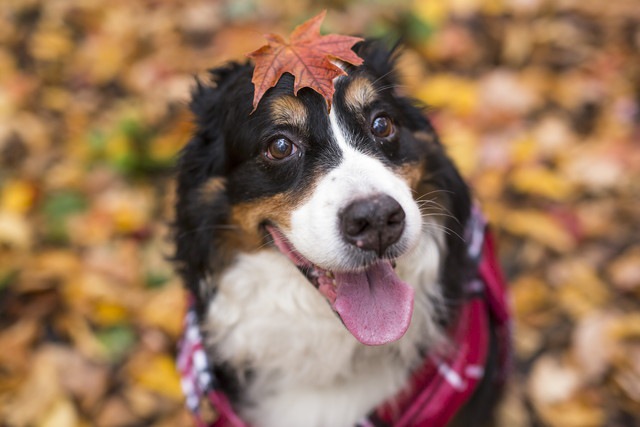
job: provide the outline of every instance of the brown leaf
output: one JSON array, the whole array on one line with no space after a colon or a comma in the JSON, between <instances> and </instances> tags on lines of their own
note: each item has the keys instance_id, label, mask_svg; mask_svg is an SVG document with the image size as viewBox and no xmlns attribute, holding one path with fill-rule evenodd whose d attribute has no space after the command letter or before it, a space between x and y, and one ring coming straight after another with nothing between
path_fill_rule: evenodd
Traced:
<instances>
[{"instance_id":1,"label":"brown leaf","mask_svg":"<svg viewBox=\"0 0 640 427\"><path fill-rule=\"evenodd\" d=\"M325 16L326 10L318 15L295 28L291 35L289 43L281 36L274 34L265 35L268 44L249 54L255 61L255 68L252 80L255 88L253 104L253 112L257 107L258 103L268 89L276 85L281 76L287 71L294 76L294 91L295 95L302 87L310 87L324 97L330 109L332 97L334 92L333 79L346 73L331 61L337 59L359 66L363 61L351 49L361 38L333 34L320 36L320 25Z\"/></svg>"},{"instance_id":2,"label":"brown leaf","mask_svg":"<svg viewBox=\"0 0 640 427\"><path fill-rule=\"evenodd\" d=\"M580 375L576 368L560 358L549 355L544 355L537 359L530 376L528 384L528 390L534 404L539 405L545 405L557 403L569 400L576 393L580 386Z\"/></svg>"},{"instance_id":3,"label":"brown leaf","mask_svg":"<svg viewBox=\"0 0 640 427\"><path fill-rule=\"evenodd\" d=\"M611 279L611 282L619 289L625 291L631 291L640 288L640 246L637 245L627 250L610 264L607 271Z\"/></svg>"}]
</instances>

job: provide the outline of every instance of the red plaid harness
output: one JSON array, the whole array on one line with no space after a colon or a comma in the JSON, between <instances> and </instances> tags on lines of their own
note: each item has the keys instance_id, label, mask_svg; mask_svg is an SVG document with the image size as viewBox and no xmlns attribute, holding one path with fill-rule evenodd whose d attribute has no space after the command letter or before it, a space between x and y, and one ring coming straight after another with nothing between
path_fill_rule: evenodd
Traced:
<instances>
[{"instance_id":1,"label":"red plaid harness","mask_svg":"<svg viewBox=\"0 0 640 427\"><path fill-rule=\"evenodd\" d=\"M503 381L510 358L510 316L506 299L506 288L496 257L494 242L478 209L474 208L466 233L468 252L477 265L477 274L467 285L467 299L460 309L459 315L449 334L451 343L456 350L445 356L428 355L423 364L414 374L405 390L378 407L353 427L432 427L445 426L471 396L482 379L490 344L489 323L493 322L497 337L500 372L496 381ZM177 362L187 406L193 413L198 427L249 427L236 414L212 374L203 345L197 317L192 304L186 315L184 331L180 346Z\"/></svg>"}]
</instances>

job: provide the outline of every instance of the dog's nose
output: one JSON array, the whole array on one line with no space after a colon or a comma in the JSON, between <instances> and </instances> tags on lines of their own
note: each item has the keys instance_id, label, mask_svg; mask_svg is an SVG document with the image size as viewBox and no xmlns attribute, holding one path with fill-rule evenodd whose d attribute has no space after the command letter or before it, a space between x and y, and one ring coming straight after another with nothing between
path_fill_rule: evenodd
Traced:
<instances>
[{"instance_id":1,"label":"dog's nose","mask_svg":"<svg viewBox=\"0 0 640 427\"><path fill-rule=\"evenodd\" d=\"M364 250L374 250L380 257L388 247L398 241L403 231L405 222L405 212L397 201L388 195L378 195L354 201L341 211L340 216L341 233L346 241Z\"/></svg>"}]
</instances>

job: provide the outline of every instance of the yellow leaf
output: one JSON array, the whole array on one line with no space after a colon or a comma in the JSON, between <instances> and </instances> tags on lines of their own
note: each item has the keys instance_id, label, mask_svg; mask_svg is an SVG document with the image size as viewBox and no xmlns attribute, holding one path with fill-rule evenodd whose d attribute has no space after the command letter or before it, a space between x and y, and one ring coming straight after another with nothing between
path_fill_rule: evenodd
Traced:
<instances>
[{"instance_id":1,"label":"yellow leaf","mask_svg":"<svg viewBox=\"0 0 640 427\"><path fill-rule=\"evenodd\" d=\"M189 138L193 131L193 123L189 120L185 114L181 114L178 122L169 132L161 133L150 145L151 156L155 159L163 161L172 159Z\"/></svg>"},{"instance_id":2,"label":"yellow leaf","mask_svg":"<svg viewBox=\"0 0 640 427\"><path fill-rule=\"evenodd\" d=\"M53 28L49 29L44 29L40 30L32 37L30 46L31 52L35 58L43 60L60 60L62 56L68 54L74 47L67 30L63 28Z\"/></svg>"},{"instance_id":3,"label":"yellow leaf","mask_svg":"<svg viewBox=\"0 0 640 427\"><path fill-rule=\"evenodd\" d=\"M482 0L482 8L481 8L483 12L489 15L497 15L505 13L505 2L502 0Z\"/></svg>"},{"instance_id":4,"label":"yellow leaf","mask_svg":"<svg viewBox=\"0 0 640 427\"><path fill-rule=\"evenodd\" d=\"M571 250L575 247L575 241L572 235L550 216L542 212L531 210L508 210L503 212L500 218L496 218L496 224L512 234L525 237L530 238L559 252L567 252Z\"/></svg>"},{"instance_id":5,"label":"yellow leaf","mask_svg":"<svg viewBox=\"0 0 640 427\"><path fill-rule=\"evenodd\" d=\"M128 310L122 305L118 303L110 301L99 301L95 306L93 312L93 319L99 324L103 326L108 326L120 323L127 318Z\"/></svg>"},{"instance_id":6,"label":"yellow leaf","mask_svg":"<svg viewBox=\"0 0 640 427\"><path fill-rule=\"evenodd\" d=\"M167 333L172 337L177 338L181 332L184 313L186 306L186 298L181 284L176 281L166 285L148 298L147 302L140 312L142 322L150 326L158 327Z\"/></svg>"},{"instance_id":7,"label":"yellow leaf","mask_svg":"<svg viewBox=\"0 0 640 427\"><path fill-rule=\"evenodd\" d=\"M474 177L473 186L474 191L479 199L487 203L488 200L493 200L500 199L503 193L506 180L504 171L497 169L483 169L481 173L476 177ZM494 217L489 216L489 220ZM488 215L490 213L484 212Z\"/></svg>"},{"instance_id":8,"label":"yellow leaf","mask_svg":"<svg viewBox=\"0 0 640 427\"><path fill-rule=\"evenodd\" d=\"M558 301L567 313L574 318L579 319L590 314L598 309L610 299L610 293L607 286L599 277L595 269L587 260L579 259L571 259L569 260L560 262L552 267L550 275L550 279L558 289Z\"/></svg>"},{"instance_id":9,"label":"yellow leaf","mask_svg":"<svg viewBox=\"0 0 640 427\"><path fill-rule=\"evenodd\" d=\"M34 187L29 182L22 180L13 180L4 184L0 198L0 209L19 214L25 214L33 205L36 192Z\"/></svg>"},{"instance_id":10,"label":"yellow leaf","mask_svg":"<svg viewBox=\"0 0 640 427\"><path fill-rule=\"evenodd\" d=\"M511 145L511 153L513 162L517 164L528 163L537 156L539 149L539 142L535 139L528 136L525 136L521 138L514 141Z\"/></svg>"},{"instance_id":11,"label":"yellow leaf","mask_svg":"<svg viewBox=\"0 0 640 427\"><path fill-rule=\"evenodd\" d=\"M124 134L120 133L116 133L113 137L108 140L106 144L106 149L105 151L108 158L113 161L119 161L130 154L130 148L129 139Z\"/></svg>"},{"instance_id":12,"label":"yellow leaf","mask_svg":"<svg viewBox=\"0 0 640 427\"><path fill-rule=\"evenodd\" d=\"M523 193L533 194L543 196L555 200L566 200L573 192L573 187L567 180L548 170L538 167L524 168L516 169L511 176L511 183L515 189Z\"/></svg>"},{"instance_id":13,"label":"yellow leaf","mask_svg":"<svg viewBox=\"0 0 640 427\"><path fill-rule=\"evenodd\" d=\"M522 276L514 281L510 287L512 295L514 312L518 317L522 317L528 314L544 310L550 306L551 300L551 293L546 284L541 280L532 276Z\"/></svg>"},{"instance_id":14,"label":"yellow leaf","mask_svg":"<svg viewBox=\"0 0 640 427\"><path fill-rule=\"evenodd\" d=\"M442 131L442 140L446 147L449 154L459 169L463 176L469 176L475 171L477 166L478 150L477 135L464 127L454 124L446 127Z\"/></svg>"},{"instance_id":15,"label":"yellow leaf","mask_svg":"<svg viewBox=\"0 0 640 427\"><path fill-rule=\"evenodd\" d=\"M71 96L70 91L64 89L60 87L48 87L43 90L43 97L42 101L45 106L53 110L57 111L64 112L72 100Z\"/></svg>"},{"instance_id":16,"label":"yellow leaf","mask_svg":"<svg viewBox=\"0 0 640 427\"><path fill-rule=\"evenodd\" d=\"M416 97L428 105L435 107L449 109L455 114L464 116L470 114L475 110L478 99L477 85L473 82L466 79L448 74L431 75L426 82L417 91Z\"/></svg>"},{"instance_id":17,"label":"yellow leaf","mask_svg":"<svg viewBox=\"0 0 640 427\"><path fill-rule=\"evenodd\" d=\"M123 40L116 36L111 36L101 35L90 39L85 43L79 53L80 62L87 70L88 75L92 83L104 83L116 77L124 68L125 63L136 44L123 42Z\"/></svg>"},{"instance_id":18,"label":"yellow leaf","mask_svg":"<svg viewBox=\"0 0 640 427\"><path fill-rule=\"evenodd\" d=\"M134 362L130 368L132 376L139 385L147 389L176 400L181 400L183 397L180 383L180 379L175 367L174 360L167 355L162 354Z\"/></svg>"},{"instance_id":19,"label":"yellow leaf","mask_svg":"<svg viewBox=\"0 0 640 427\"><path fill-rule=\"evenodd\" d=\"M447 0L431 0L427 1L421 0L414 0L412 7L414 14L420 19L432 25L439 25L443 23L447 17L448 13Z\"/></svg>"},{"instance_id":20,"label":"yellow leaf","mask_svg":"<svg viewBox=\"0 0 640 427\"><path fill-rule=\"evenodd\" d=\"M40 422L35 425L38 427L72 427L78 425L78 415L74 405L69 399L60 396L43 417Z\"/></svg>"},{"instance_id":21,"label":"yellow leaf","mask_svg":"<svg viewBox=\"0 0 640 427\"><path fill-rule=\"evenodd\" d=\"M640 340L640 313L629 313L615 319L615 320L611 325L609 332L611 337L617 340L631 340L633 339Z\"/></svg>"},{"instance_id":22,"label":"yellow leaf","mask_svg":"<svg viewBox=\"0 0 640 427\"><path fill-rule=\"evenodd\" d=\"M551 427L599 427L605 425L605 414L602 407L594 404L585 399L573 399L568 401L546 407L539 408L543 419Z\"/></svg>"}]
</instances>

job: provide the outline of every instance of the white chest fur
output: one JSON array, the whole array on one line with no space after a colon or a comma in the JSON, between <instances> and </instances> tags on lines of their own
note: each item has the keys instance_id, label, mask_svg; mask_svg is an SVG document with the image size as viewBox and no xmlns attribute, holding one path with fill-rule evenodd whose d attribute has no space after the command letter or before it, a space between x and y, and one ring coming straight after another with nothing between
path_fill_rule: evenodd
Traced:
<instances>
[{"instance_id":1,"label":"white chest fur","mask_svg":"<svg viewBox=\"0 0 640 427\"><path fill-rule=\"evenodd\" d=\"M416 298L411 326L403 338L394 343L378 347L369 347L361 344L346 330L323 296L307 281L287 258L275 250L266 249L256 253L240 255L233 266L220 279L216 296L210 305L206 325L209 345L215 346L216 357L236 366L250 367L254 373L245 397L254 403L240 414L254 427L351 427L371 409L401 389L411 371L420 361L418 347L432 346L442 336L435 320L442 296L437 277L441 251L436 242L441 238L425 232L416 248L398 260L397 270L400 277L416 288Z\"/></svg>"}]
</instances>

